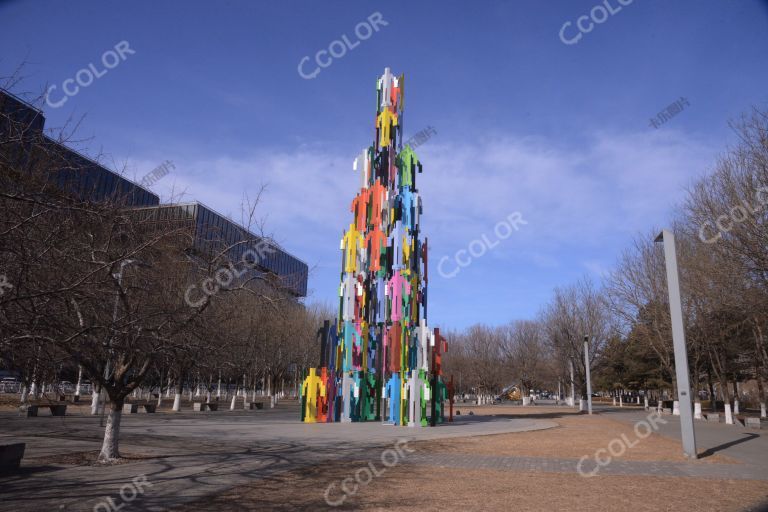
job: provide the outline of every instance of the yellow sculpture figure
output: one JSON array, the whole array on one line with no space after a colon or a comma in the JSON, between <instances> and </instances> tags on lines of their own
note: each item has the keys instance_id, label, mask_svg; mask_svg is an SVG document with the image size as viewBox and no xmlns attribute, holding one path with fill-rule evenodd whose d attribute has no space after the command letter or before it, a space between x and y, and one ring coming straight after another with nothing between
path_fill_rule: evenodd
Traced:
<instances>
[{"instance_id":1,"label":"yellow sculpture figure","mask_svg":"<svg viewBox=\"0 0 768 512\"><path fill-rule=\"evenodd\" d=\"M358 251L364 249L364 240L360 232L356 230L354 223L351 223L349 229L343 236L340 249L344 252L345 267L344 271L354 273L357 269L357 257Z\"/></svg>"},{"instance_id":2,"label":"yellow sculpture figure","mask_svg":"<svg viewBox=\"0 0 768 512\"><path fill-rule=\"evenodd\" d=\"M305 414L304 421L310 423L316 422L318 401L318 395L324 398L326 395L326 386L320 377L316 375L316 369L310 367L309 374L304 381L302 387L302 394L306 397Z\"/></svg>"}]
</instances>

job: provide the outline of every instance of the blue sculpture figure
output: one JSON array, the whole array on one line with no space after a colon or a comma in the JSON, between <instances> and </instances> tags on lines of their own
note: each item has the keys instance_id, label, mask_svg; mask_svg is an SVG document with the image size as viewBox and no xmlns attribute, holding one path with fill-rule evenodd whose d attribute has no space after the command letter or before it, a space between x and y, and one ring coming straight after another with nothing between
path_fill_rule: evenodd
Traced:
<instances>
[{"instance_id":1,"label":"blue sculpture figure","mask_svg":"<svg viewBox=\"0 0 768 512\"><path fill-rule=\"evenodd\" d=\"M394 372L388 381L385 388L385 396L389 401L389 418L386 423L394 425L400 425L400 415L401 395L402 383L398 372Z\"/></svg>"}]
</instances>

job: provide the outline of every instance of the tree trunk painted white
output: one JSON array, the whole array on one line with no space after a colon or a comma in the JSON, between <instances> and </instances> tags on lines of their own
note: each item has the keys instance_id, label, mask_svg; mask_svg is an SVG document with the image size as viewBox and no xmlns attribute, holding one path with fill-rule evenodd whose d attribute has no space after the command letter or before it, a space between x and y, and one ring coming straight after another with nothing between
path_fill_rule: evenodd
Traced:
<instances>
[{"instance_id":1,"label":"tree trunk painted white","mask_svg":"<svg viewBox=\"0 0 768 512\"><path fill-rule=\"evenodd\" d=\"M644 398L644 408L647 412L649 409L649 401L647 395Z\"/></svg>"},{"instance_id":2,"label":"tree trunk painted white","mask_svg":"<svg viewBox=\"0 0 768 512\"><path fill-rule=\"evenodd\" d=\"M680 415L680 404L678 400L674 400L676 401L673 401L673 415L678 416Z\"/></svg>"},{"instance_id":3,"label":"tree trunk painted white","mask_svg":"<svg viewBox=\"0 0 768 512\"><path fill-rule=\"evenodd\" d=\"M79 399L81 393L81 389L82 375L83 371L82 366L78 365L78 374L76 386L75 391L75 395L76 399Z\"/></svg>"},{"instance_id":4,"label":"tree trunk painted white","mask_svg":"<svg viewBox=\"0 0 768 512\"><path fill-rule=\"evenodd\" d=\"M28 388L25 384L22 388L21 396L20 400L22 405L24 405L28 404L29 400L29 390Z\"/></svg>"},{"instance_id":5,"label":"tree trunk painted white","mask_svg":"<svg viewBox=\"0 0 768 512\"><path fill-rule=\"evenodd\" d=\"M702 419L702 413L701 402L699 401L695 401L694 406L694 419Z\"/></svg>"},{"instance_id":6,"label":"tree trunk painted white","mask_svg":"<svg viewBox=\"0 0 768 512\"><path fill-rule=\"evenodd\" d=\"M182 394L178 392L174 394L174 400L172 410L176 412L180 411Z\"/></svg>"},{"instance_id":7,"label":"tree trunk painted white","mask_svg":"<svg viewBox=\"0 0 768 512\"><path fill-rule=\"evenodd\" d=\"M525 406L529 406L530 404L530 397L524 396L522 398L522 405Z\"/></svg>"},{"instance_id":8,"label":"tree trunk painted white","mask_svg":"<svg viewBox=\"0 0 768 512\"><path fill-rule=\"evenodd\" d=\"M734 400L734 405L733 414L739 414L740 412L739 404L739 400Z\"/></svg>"},{"instance_id":9,"label":"tree trunk painted white","mask_svg":"<svg viewBox=\"0 0 768 512\"><path fill-rule=\"evenodd\" d=\"M586 401L583 399L579 399L579 411L582 412L586 410Z\"/></svg>"},{"instance_id":10,"label":"tree trunk painted white","mask_svg":"<svg viewBox=\"0 0 768 512\"><path fill-rule=\"evenodd\" d=\"M206 403L210 403L211 402L212 394L209 388L206 392Z\"/></svg>"},{"instance_id":11,"label":"tree trunk painted white","mask_svg":"<svg viewBox=\"0 0 768 512\"><path fill-rule=\"evenodd\" d=\"M636 398L636 404L639 405L640 403L640 398L639 394Z\"/></svg>"},{"instance_id":12,"label":"tree trunk painted white","mask_svg":"<svg viewBox=\"0 0 768 512\"><path fill-rule=\"evenodd\" d=\"M766 418L766 403L764 402L760 404L761 411L760 414L761 419L762 418Z\"/></svg>"},{"instance_id":13,"label":"tree trunk painted white","mask_svg":"<svg viewBox=\"0 0 768 512\"><path fill-rule=\"evenodd\" d=\"M97 386L93 384L91 395L91 415L97 415L99 411L99 399L100 393Z\"/></svg>"},{"instance_id":14,"label":"tree trunk painted white","mask_svg":"<svg viewBox=\"0 0 768 512\"><path fill-rule=\"evenodd\" d=\"M623 395L619 395L619 407L623 407Z\"/></svg>"},{"instance_id":15,"label":"tree trunk painted white","mask_svg":"<svg viewBox=\"0 0 768 512\"><path fill-rule=\"evenodd\" d=\"M731 425L735 424L734 423L733 416L730 403L726 403L724 406L725 410L725 423Z\"/></svg>"},{"instance_id":16,"label":"tree trunk painted white","mask_svg":"<svg viewBox=\"0 0 768 512\"><path fill-rule=\"evenodd\" d=\"M236 390L232 397L231 403L230 406L230 410L233 411L235 410L237 397L238 395Z\"/></svg>"},{"instance_id":17,"label":"tree trunk painted white","mask_svg":"<svg viewBox=\"0 0 768 512\"><path fill-rule=\"evenodd\" d=\"M614 395L612 402L613 402L612 405L615 406L616 406L616 398Z\"/></svg>"},{"instance_id":18,"label":"tree trunk painted white","mask_svg":"<svg viewBox=\"0 0 768 512\"><path fill-rule=\"evenodd\" d=\"M163 396L161 390L160 391L158 394L157 407L158 409L161 408L162 404Z\"/></svg>"},{"instance_id":19,"label":"tree trunk painted white","mask_svg":"<svg viewBox=\"0 0 768 512\"><path fill-rule=\"evenodd\" d=\"M221 399L221 375L219 374L218 384L217 389L217 398Z\"/></svg>"},{"instance_id":20,"label":"tree trunk painted white","mask_svg":"<svg viewBox=\"0 0 768 512\"><path fill-rule=\"evenodd\" d=\"M99 456L99 461L105 462L114 460L120 457L118 448L120 427L122 412L123 400L112 402L106 425L102 447Z\"/></svg>"},{"instance_id":21,"label":"tree trunk painted white","mask_svg":"<svg viewBox=\"0 0 768 512\"><path fill-rule=\"evenodd\" d=\"M38 389L37 382L33 381L31 385L30 394L34 400L38 398Z\"/></svg>"},{"instance_id":22,"label":"tree trunk painted white","mask_svg":"<svg viewBox=\"0 0 768 512\"><path fill-rule=\"evenodd\" d=\"M274 395L270 395L270 408L274 408L277 402L276 398Z\"/></svg>"}]
</instances>

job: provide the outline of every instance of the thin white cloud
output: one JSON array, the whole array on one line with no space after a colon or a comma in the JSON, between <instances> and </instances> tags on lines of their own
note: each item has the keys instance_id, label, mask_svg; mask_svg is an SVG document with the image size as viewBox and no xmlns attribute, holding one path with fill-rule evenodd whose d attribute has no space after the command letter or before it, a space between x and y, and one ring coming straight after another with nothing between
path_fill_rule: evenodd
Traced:
<instances>
[{"instance_id":1,"label":"thin white cloud","mask_svg":"<svg viewBox=\"0 0 768 512\"><path fill-rule=\"evenodd\" d=\"M712 148L679 132L668 131L615 134L597 133L585 138L590 142L579 148L563 148L555 141L531 138L493 137L475 145L432 140L418 149L425 170L416 180L424 201L423 231L430 239L432 267L444 255L450 256L483 234L492 234L495 225L513 212L520 212L528 223L493 250L494 254L474 261L473 274L497 280L501 269L512 265L549 271L588 270L599 275L606 269L591 254L583 256L578 251L601 251L600 261L612 261L632 234L665 221L672 206L682 198L684 185L711 165L714 156ZM338 240L350 221L349 205L359 186L359 176L350 166L355 155L311 146L300 146L294 152L261 150L241 159L218 155L205 160L175 161L176 169L152 188L167 196L172 188L186 190L189 198L199 200L238 221L243 193L255 194L262 183L269 185L259 210L268 217L268 229L288 250L318 268L311 280L326 287L338 279L339 266ZM439 285L442 292L466 292L467 280L459 279ZM151 170L157 163L149 159L133 163L136 168ZM334 298L336 289L317 289L320 298Z\"/></svg>"}]
</instances>

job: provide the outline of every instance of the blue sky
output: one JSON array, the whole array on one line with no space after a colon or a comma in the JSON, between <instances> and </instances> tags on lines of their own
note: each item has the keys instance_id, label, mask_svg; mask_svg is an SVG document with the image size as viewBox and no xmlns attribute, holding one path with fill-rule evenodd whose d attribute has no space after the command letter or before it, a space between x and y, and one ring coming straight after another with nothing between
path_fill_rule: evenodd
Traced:
<instances>
[{"instance_id":1,"label":"blue sky","mask_svg":"<svg viewBox=\"0 0 768 512\"><path fill-rule=\"evenodd\" d=\"M58 108L44 107L49 127L63 126L68 118L86 115L77 134L89 154L103 153L106 164L137 179L168 159L176 168L151 188L166 199L183 193L239 220L244 195L254 196L263 183L268 187L258 211L277 240L314 268L310 278L311 300L335 301L339 272L338 238L350 220L349 205L359 181L351 166L355 155L372 141L376 77L387 67L406 75L406 136L432 125L438 134L416 150L425 166L418 183L425 204L422 226L430 241L430 324L457 329L479 321L493 324L534 316L555 288L587 275L599 280L635 235L666 223L691 180L712 168L716 157L735 141L727 123L754 105L767 106L768 2L760 0L676 1L604 0L615 13L569 46L558 35L567 21L566 40L577 36L576 20L602 4L596 0L544 1L269 1L63 2L0 1L0 75L5 75L25 60L24 79L13 92L34 95L61 83L92 63L102 71L101 56L123 40L135 52ZM493 241L494 225L518 211L527 224L451 278L440 277L435 266L485 234ZM315 70L314 55L345 35L356 46L310 80L299 76L298 63L308 55L307 71ZM378 11L387 24L363 42L355 36L355 26ZM649 119L681 97L689 103L680 114L655 129Z\"/></svg>"}]
</instances>

